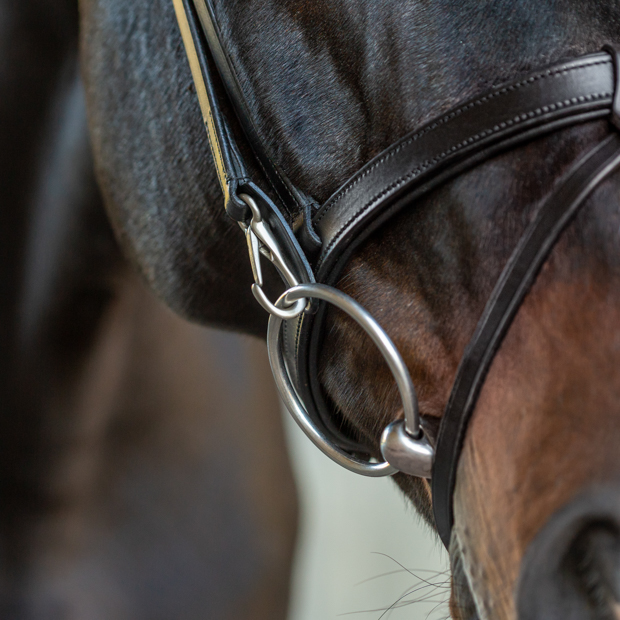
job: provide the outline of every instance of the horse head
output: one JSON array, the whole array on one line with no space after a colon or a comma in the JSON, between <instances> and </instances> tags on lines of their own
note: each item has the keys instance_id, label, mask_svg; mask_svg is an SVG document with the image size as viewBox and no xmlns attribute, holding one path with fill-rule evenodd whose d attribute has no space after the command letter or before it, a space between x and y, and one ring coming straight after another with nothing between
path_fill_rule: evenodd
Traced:
<instances>
[{"instance_id":1,"label":"horse head","mask_svg":"<svg viewBox=\"0 0 620 620\"><path fill-rule=\"evenodd\" d=\"M491 366L471 420L458 467L450 550L453 572L451 610L454 618L612 618L619 603L620 469L617 447L620 436L620 277L618 176L611 175L598 186L561 236L525 298ZM593 3L432 3L379 0L372 2L231 2L215 2L215 13L255 129L270 156L302 192L321 204L362 166L402 136L463 101L553 62L600 50L602 44L618 42L620 9ZM126 3L115 0L82 0L82 53L97 171L110 216L123 245L150 284L170 306L193 320L263 335L267 319L248 292L252 279L238 226L225 216L191 78L170 0ZM353 253L336 285L371 311L402 353L417 390L421 414L431 435L441 421L460 360L501 272L532 218L581 156L613 131L606 119L564 128L506 151L440 185L384 223ZM351 319L337 311L329 311L318 371L324 391L359 438L378 458L381 430L399 414L400 397L382 358ZM393 478L431 524L431 498L429 482L400 473Z\"/></svg>"}]
</instances>

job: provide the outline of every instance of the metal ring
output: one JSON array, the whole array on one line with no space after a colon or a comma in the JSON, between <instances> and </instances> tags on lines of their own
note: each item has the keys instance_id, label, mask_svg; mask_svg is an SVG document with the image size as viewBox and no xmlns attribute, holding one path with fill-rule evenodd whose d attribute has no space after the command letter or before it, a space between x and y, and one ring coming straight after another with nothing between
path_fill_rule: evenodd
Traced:
<instances>
[{"instance_id":1,"label":"metal ring","mask_svg":"<svg viewBox=\"0 0 620 620\"><path fill-rule=\"evenodd\" d=\"M385 331L371 314L362 306L350 297L337 289L326 285L318 284L302 284L289 289L283 296L287 305L303 297L313 297L331 303L343 311L356 321L371 338L382 354L394 377L402 400L403 406L406 430L414 438L418 438L421 433L417 395L407 367L398 350Z\"/></svg>"},{"instance_id":2,"label":"metal ring","mask_svg":"<svg viewBox=\"0 0 620 620\"><path fill-rule=\"evenodd\" d=\"M325 285L317 284L302 284L289 289L277 300L276 305L289 303L304 298L316 298L333 304L351 316L369 335L378 347L394 375L402 399L408 433L417 437L420 433L417 397L406 366L399 353L389 337L372 316L363 307L341 291ZM272 314L269 320L267 341L270 364L281 397L294 419L304 432L320 450L338 464L353 472L367 476L376 477L391 475L399 471L386 461L375 463L364 461L346 452L334 444L314 425L291 383L282 354L280 343L282 319Z\"/></svg>"}]
</instances>

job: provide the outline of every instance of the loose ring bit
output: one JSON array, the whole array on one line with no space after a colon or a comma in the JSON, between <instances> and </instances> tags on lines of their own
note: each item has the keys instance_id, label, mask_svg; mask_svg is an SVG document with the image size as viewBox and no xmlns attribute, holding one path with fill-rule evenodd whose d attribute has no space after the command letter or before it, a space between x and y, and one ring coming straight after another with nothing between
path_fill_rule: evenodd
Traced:
<instances>
[{"instance_id":1,"label":"loose ring bit","mask_svg":"<svg viewBox=\"0 0 620 620\"><path fill-rule=\"evenodd\" d=\"M282 355L280 343L281 319L272 315L269 320L268 335L268 350L271 367L281 396L297 423L318 448L337 463L350 470L368 476L392 475L398 470L420 477L429 477L434 455L434 451L420 427L417 397L406 365L390 338L373 317L363 307L341 291L325 285L315 284L304 284L288 289L275 304L291 303L299 299L314 298L331 303L349 315L361 326L376 344L394 375L403 405L405 420L398 420L387 427L382 436L381 448L385 461L380 463L370 463L356 458L337 447L315 427L291 383Z\"/></svg>"},{"instance_id":2,"label":"loose ring bit","mask_svg":"<svg viewBox=\"0 0 620 620\"><path fill-rule=\"evenodd\" d=\"M281 398L297 424L311 441L327 456L336 463L348 470L369 477L380 477L394 474L397 470L387 462L373 463L362 460L346 452L333 443L315 426L290 380L283 357L280 339L282 319L273 313L269 319L268 327L267 344L270 364L277 388ZM283 295L277 300L276 305L284 303Z\"/></svg>"}]
</instances>

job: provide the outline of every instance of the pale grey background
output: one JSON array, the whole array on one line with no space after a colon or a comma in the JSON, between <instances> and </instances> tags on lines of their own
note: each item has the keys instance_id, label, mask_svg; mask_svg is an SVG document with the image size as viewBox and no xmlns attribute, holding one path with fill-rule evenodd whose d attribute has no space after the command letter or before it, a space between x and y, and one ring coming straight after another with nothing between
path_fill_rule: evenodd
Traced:
<instances>
[{"instance_id":1,"label":"pale grey background","mask_svg":"<svg viewBox=\"0 0 620 620\"><path fill-rule=\"evenodd\" d=\"M294 469L301 496L301 528L291 598L290 620L335 620L341 618L368 620L439 620L448 617L447 599L449 594L448 565L447 555L438 540L421 521L390 479L370 479L349 472L334 464L310 443L283 408ZM427 600L398 607L417 598ZM402 569L398 563L411 570L415 576ZM406 592L414 590L411 594L398 601ZM396 608L385 612L392 604Z\"/></svg>"}]
</instances>

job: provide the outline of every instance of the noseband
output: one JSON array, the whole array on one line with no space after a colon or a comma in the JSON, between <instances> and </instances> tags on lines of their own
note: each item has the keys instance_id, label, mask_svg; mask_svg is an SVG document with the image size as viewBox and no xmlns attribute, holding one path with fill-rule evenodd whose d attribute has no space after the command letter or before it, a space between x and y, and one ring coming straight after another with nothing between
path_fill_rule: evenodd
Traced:
<instances>
[{"instance_id":1,"label":"noseband","mask_svg":"<svg viewBox=\"0 0 620 620\"><path fill-rule=\"evenodd\" d=\"M517 311L560 234L597 185L620 165L620 136L615 131L577 161L533 218L504 268L461 361L434 446L420 423L416 393L405 363L387 334L363 307L333 286L355 249L386 220L444 182L502 152L565 127L599 119L608 119L617 130L620 126L619 56L612 47L548 67L461 104L402 138L361 168L321 207L296 187L272 159L256 131L231 61L224 47L211 0L173 0L224 198L226 212L245 232L254 279L253 294L269 314L267 342L271 366L280 395L300 427L325 454L347 469L368 476L390 475L398 471L431 479L435 524L447 547L453 522L453 495L458 461L468 424L489 367ZM403 403L404 419L397 418L383 431L380 445L384 461L376 462L365 447L346 434L346 425L320 388L317 372L327 304L335 305L354 319L374 341L393 373ZM270 301L263 288L262 257L273 263L287 288L276 302Z\"/></svg>"}]
</instances>

